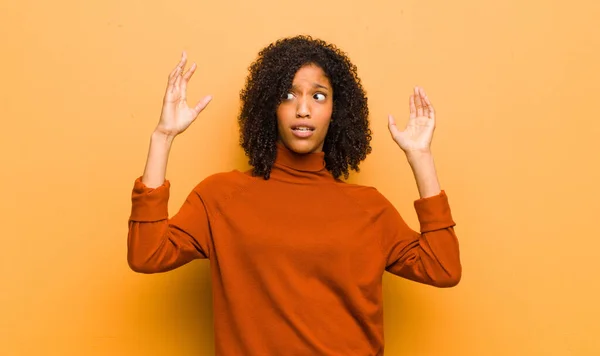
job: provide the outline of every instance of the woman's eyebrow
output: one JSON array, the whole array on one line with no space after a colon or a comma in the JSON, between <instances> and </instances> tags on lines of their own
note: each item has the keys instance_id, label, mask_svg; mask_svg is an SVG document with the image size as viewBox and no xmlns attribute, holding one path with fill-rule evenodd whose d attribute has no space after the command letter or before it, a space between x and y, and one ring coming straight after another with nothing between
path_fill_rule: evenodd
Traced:
<instances>
[{"instance_id":1,"label":"woman's eyebrow","mask_svg":"<svg viewBox=\"0 0 600 356\"><path fill-rule=\"evenodd\" d=\"M324 85L317 83L313 83L313 88L321 88L329 91L330 89L330 88ZM297 90L299 89L297 85L292 85L292 90L298 91Z\"/></svg>"},{"instance_id":2,"label":"woman's eyebrow","mask_svg":"<svg viewBox=\"0 0 600 356\"><path fill-rule=\"evenodd\" d=\"M314 83L313 86L318 88L322 88L326 90L329 90L329 87L322 85L318 83Z\"/></svg>"}]
</instances>

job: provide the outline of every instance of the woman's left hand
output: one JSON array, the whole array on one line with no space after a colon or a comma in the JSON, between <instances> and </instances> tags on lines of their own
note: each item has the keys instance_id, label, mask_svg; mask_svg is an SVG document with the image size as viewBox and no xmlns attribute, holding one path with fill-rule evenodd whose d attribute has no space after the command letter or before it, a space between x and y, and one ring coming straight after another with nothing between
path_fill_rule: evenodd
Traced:
<instances>
[{"instance_id":1,"label":"woman's left hand","mask_svg":"<svg viewBox=\"0 0 600 356\"><path fill-rule=\"evenodd\" d=\"M399 130L392 115L389 115L389 120L388 127L393 139L407 155L425 153L430 153L430 145L432 140L435 127L435 113L432 105L423 88L415 87L414 94L410 96L409 103L409 108L410 112L409 119L406 128L402 131Z\"/></svg>"}]
</instances>

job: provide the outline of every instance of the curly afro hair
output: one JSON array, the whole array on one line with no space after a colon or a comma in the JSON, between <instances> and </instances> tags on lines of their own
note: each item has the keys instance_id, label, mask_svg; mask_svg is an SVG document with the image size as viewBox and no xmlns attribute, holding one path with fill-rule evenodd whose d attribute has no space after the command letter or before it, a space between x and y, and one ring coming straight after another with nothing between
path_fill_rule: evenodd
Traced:
<instances>
[{"instance_id":1,"label":"curly afro hair","mask_svg":"<svg viewBox=\"0 0 600 356\"><path fill-rule=\"evenodd\" d=\"M328 78L333 88L333 110L330 124L323 146L326 167L336 179L343 175L347 180L350 169L359 172L359 164L371 151L371 131L369 127L367 98L357 74L357 68L342 51L332 44L306 35L280 39L261 50L256 61L250 65L245 87L240 91L240 98L242 103L238 121L240 128L240 143L249 159L249 163L253 168L253 175L269 179L272 166L276 158L278 133L276 112L284 94L290 90L294 76L301 67L310 64L319 66Z\"/></svg>"}]
</instances>

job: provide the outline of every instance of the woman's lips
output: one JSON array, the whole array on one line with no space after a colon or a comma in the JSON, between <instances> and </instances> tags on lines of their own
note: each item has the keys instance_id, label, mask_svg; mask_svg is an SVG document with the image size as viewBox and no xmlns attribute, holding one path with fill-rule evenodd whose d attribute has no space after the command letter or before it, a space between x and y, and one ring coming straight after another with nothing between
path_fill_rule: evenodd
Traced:
<instances>
[{"instance_id":1,"label":"woman's lips","mask_svg":"<svg viewBox=\"0 0 600 356\"><path fill-rule=\"evenodd\" d=\"M293 135L299 138L307 138L313 135L314 131L314 129L308 128L306 129L292 128L292 131Z\"/></svg>"}]
</instances>

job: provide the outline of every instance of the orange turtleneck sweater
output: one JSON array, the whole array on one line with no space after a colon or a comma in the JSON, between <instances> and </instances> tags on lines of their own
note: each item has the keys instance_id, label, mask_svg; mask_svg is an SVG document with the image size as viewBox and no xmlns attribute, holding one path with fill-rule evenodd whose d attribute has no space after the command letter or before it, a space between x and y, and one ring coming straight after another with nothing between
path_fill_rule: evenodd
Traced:
<instances>
[{"instance_id":1,"label":"orange turtleneck sweater","mask_svg":"<svg viewBox=\"0 0 600 356\"><path fill-rule=\"evenodd\" d=\"M172 218L168 218L169 181L154 189L146 187L138 177L134 182L128 240L128 261L133 270L142 273L154 273L168 271L196 259L209 259L212 278L216 356L329 355L383 355L384 346L382 296L382 274L386 271L411 280L440 287L457 285L461 274L458 243L453 227L453 221L445 192L413 202L421 225L419 233L409 228L392 204L374 188L350 184L334 179L324 166L324 153L299 155L278 144L277 156L269 181L238 170L213 175L200 182L189 195L180 210Z\"/></svg>"}]
</instances>

